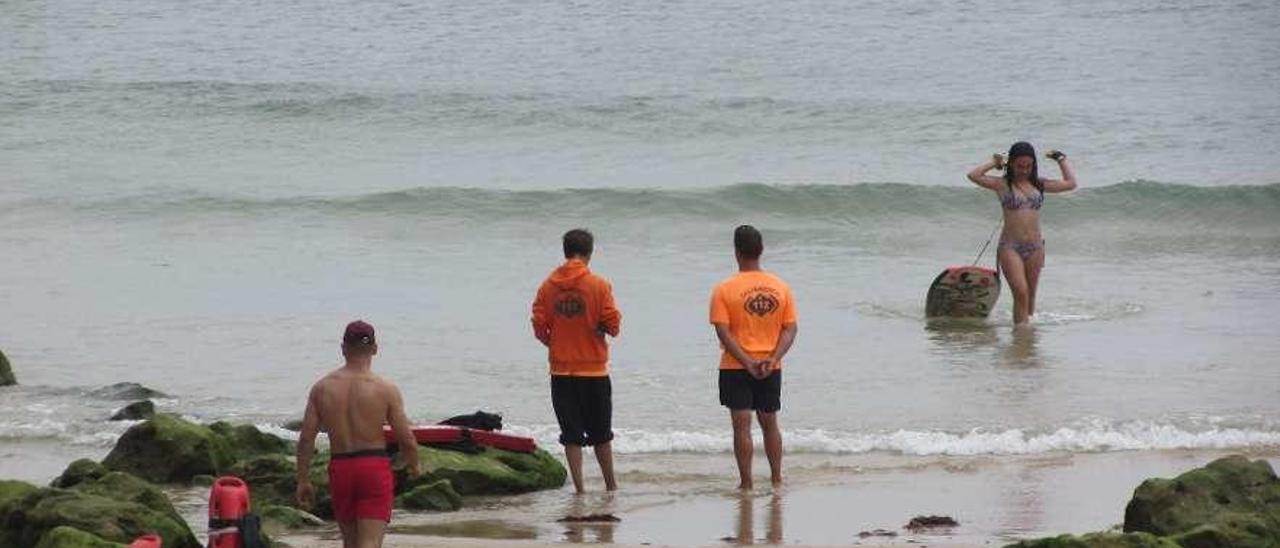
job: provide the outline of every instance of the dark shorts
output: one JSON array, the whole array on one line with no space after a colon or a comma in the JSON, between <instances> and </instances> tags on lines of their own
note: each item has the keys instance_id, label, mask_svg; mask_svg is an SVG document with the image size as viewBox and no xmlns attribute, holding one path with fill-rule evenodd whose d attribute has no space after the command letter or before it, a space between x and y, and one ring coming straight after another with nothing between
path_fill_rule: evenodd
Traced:
<instances>
[{"instance_id":1,"label":"dark shorts","mask_svg":"<svg viewBox=\"0 0 1280 548\"><path fill-rule=\"evenodd\" d=\"M389 457L382 451L360 451L353 453L332 455L328 470L334 517L338 522L349 522L363 519L390 522L394 491L393 480Z\"/></svg>"},{"instance_id":2,"label":"dark shorts","mask_svg":"<svg viewBox=\"0 0 1280 548\"><path fill-rule=\"evenodd\" d=\"M592 446L610 441L614 438L611 426L612 405L611 400L611 383L609 377L577 377L552 375L551 380L551 390L553 407L561 430L559 441L562 445Z\"/></svg>"},{"instance_id":3,"label":"dark shorts","mask_svg":"<svg viewBox=\"0 0 1280 548\"><path fill-rule=\"evenodd\" d=\"M781 406L780 398L782 379L782 371L776 371L763 379L757 379L745 370L719 370L719 392L720 404L732 410L754 410L759 412L772 413L779 411Z\"/></svg>"}]
</instances>

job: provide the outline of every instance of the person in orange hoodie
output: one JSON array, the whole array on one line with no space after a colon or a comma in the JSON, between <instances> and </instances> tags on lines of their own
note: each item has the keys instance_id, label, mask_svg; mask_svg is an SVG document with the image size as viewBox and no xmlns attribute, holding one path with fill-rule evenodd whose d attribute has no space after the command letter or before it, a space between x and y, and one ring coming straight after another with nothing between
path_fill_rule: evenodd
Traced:
<instances>
[{"instance_id":1,"label":"person in orange hoodie","mask_svg":"<svg viewBox=\"0 0 1280 548\"><path fill-rule=\"evenodd\" d=\"M564 447L572 479L577 493L584 492L582 476L582 446L593 446L608 491L616 490L611 445L613 434L611 427L612 404L608 346L605 335L618 337L622 317L615 304L610 282L587 268L593 252L593 235L585 229L572 229L562 237L565 262L553 271L541 285L532 306L532 326L535 337L548 348L550 366L552 403L561 431L559 440Z\"/></svg>"},{"instance_id":2,"label":"person in orange hoodie","mask_svg":"<svg viewBox=\"0 0 1280 548\"><path fill-rule=\"evenodd\" d=\"M710 321L723 348L718 379L720 403L729 409L733 430L734 451L740 477L739 489L752 489L752 456L751 417L753 410L762 430L766 455L770 464L772 485L781 485L782 440L777 418L781 405L782 359L792 346L797 332L797 318L794 298L788 285L779 277L760 268L760 257L763 251L762 233L750 225L741 225L734 232L734 243L738 272L717 284L710 298Z\"/></svg>"}]
</instances>

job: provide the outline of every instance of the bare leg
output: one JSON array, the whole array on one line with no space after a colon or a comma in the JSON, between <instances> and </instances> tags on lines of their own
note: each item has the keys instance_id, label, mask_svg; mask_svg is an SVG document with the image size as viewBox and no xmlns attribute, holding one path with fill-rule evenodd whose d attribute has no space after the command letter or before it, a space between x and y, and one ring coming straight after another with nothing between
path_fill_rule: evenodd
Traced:
<instances>
[{"instance_id":1,"label":"bare leg","mask_svg":"<svg viewBox=\"0 0 1280 548\"><path fill-rule=\"evenodd\" d=\"M1032 317L1035 313L1037 289L1039 277L1045 261L1045 250L1041 248L1025 262L1025 269L1028 293L1028 315Z\"/></svg>"},{"instance_id":2,"label":"bare leg","mask_svg":"<svg viewBox=\"0 0 1280 548\"><path fill-rule=\"evenodd\" d=\"M343 548L357 548L357 534L358 530L356 521L339 521L339 527L343 540Z\"/></svg>"},{"instance_id":3,"label":"bare leg","mask_svg":"<svg viewBox=\"0 0 1280 548\"><path fill-rule=\"evenodd\" d=\"M617 488L613 466L613 459L611 447L611 442L604 442L594 446L594 452L602 473L606 486L606 491L615 491Z\"/></svg>"},{"instance_id":4,"label":"bare leg","mask_svg":"<svg viewBox=\"0 0 1280 548\"><path fill-rule=\"evenodd\" d=\"M381 548L384 535L387 523L381 520L360 519L356 523L356 527L358 531L358 548Z\"/></svg>"},{"instance_id":5,"label":"bare leg","mask_svg":"<svg viewBox=\"0 0 1280 548\"><path fill-rule=\"evenodd\" d=\"M730 410L733 429L734 443L734 452L740 477L739 489L749 490L753 488L752 475L753 442L751 438L751 410Z\"/></svg>"},{"instance_id":6,"label":"bare leg","mask_svg":"<svg viewBox=\"0 0 1280 548\"><path fill-rule=\"evenodd\" d=\"M1028 319L1028 291L1024 264L1016 251L1006 248L1000 248L998 256L1002 270L1008 283L1014 299L1013 308L1013 319L1015 326L1026 324Z\"/></svg>"},{"instance_id":7,"label":"bare leg","mask_svg":"<svg viewBox=\"0 0 1280 548\"><path fill-rule=\"evenodd\" d=\"M740 492L737 504L738 515L736 526L737 524L736 544L741 545L754 545L754 502L752 494L747 492Z\"/></svg>"},{"instance_id":8,"label":"bare leg","mask_svg":"<svg viewBox=\"0 0 1280 548\"><path fill-rule=\"evenodd\" d=\"M770 465L771 483L775 486L782 485L782 460L783 452L782 439L776 413L765 413L761 412L756 415L762 430L765 452Z\"/></svg>"},{"instance_id":9,"label":"bare leg","mask_svg":"<svg viewBox=\"0 0 1280 548\"><path fill-rule=\"evenodd\" d=\"M570 473L575 489L576 493L584 493L582 473L582 447L578 445L566 444L564 447L566 458L569 465Z\"/></svg>"},{"instance_id":10,"label":"bare leg","mask_svg":"<svg viewBox=\"0 0 1280 548\"><path fill-rule=\"evenodd\" d=\"M769 514L769 519L766 534L766 538L770 544L781 544L783 541L783 521L782 517L783 509L783 504L781 496L779 492L775 491L768 506Z\"/></svg>"}]
</instances>

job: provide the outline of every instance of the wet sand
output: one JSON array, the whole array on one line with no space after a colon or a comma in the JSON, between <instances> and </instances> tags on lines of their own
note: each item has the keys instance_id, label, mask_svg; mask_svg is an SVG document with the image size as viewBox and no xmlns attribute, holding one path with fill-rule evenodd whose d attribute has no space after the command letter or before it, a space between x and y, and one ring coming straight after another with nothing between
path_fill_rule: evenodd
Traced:
<instances>
[{"instance_id":1,"label":"wet sand","mask_svg":"<svg viewBox=\"0 0 1280 548\"><path fill-rule=\"evenodd\" d=\"M473 547L500 548L545 548L563 546L563 544L543 541L503 541L449 538L437 538L406 535L388 535L383 545L386 548L437 548L452 547L469 548ZM317 548L341 548L342 544L340 540L318 540L313 538L288 540L292 546L313 546ZM895 547L910 546L918 548L931 545L931 544L904 542L886 544L860 544L856 545L866 548ZM662 548L676 545L636 544L612 544L615 546L631 548ZM985 548L996 544L945 544L951 548ZM825 545L799 545L787 544L791 546L817 548ZM724 542L708 546L725 546ZM943 544L932 544L939 546Z\"/></svg>"},{"instance_id":2,"label":"wet sand","mask_svg":"<svg viewBox=\"0 0 1280 548\"><path fill-rule=\"evenodd\" d=\"M623 490L613 495L597 492L575 497L568 489L512 497L470 498L464 511L440 514L396 513L386 546L542 546L567 543L605 543L626 546L711 546L765 544L812 546L1000 546L1024 538L1105 530L1119 526L1132 491L1146 477L1171 477L1230 453L1215 451L1147 451L1017 457L939 457L796 455L790 457L791 476L783 489L760 488L744 494L724 485L731 477L709 479L697 473L698 463L715 458L705 455L668 455L631 463L622 477ZM958 527L914 532L903 528L916 515L944 515L957 519ZM334 529L284 538L293 546L341 546ZM621 519L618 523L558 523L560 517L609 512ZM651 472L632 468L639 465L685 471L655 479ZM1280 467L1280 449L1250 453ZM878 530L896 535L860 537L859 533Z\"/></svg>"}]
</instances>

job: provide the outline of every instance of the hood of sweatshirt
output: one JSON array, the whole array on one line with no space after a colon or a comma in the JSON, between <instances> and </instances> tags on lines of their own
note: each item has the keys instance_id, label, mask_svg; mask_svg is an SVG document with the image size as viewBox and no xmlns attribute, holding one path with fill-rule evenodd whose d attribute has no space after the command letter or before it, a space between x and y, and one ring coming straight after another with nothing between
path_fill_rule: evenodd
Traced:
<instances>
[{"instance_id":1,"label":"hood of sweatshirt","mask_svg":"<svg viewBox=\"0 0 1280 548\"><path fill-rule=\"evenodd\" d=\"M579 259L569 259L563 264L551 273L549 280L558 287L563 288L575 285L579 279L585 276L590 272L586 263Z\"/></svg>"}]
</instances>

